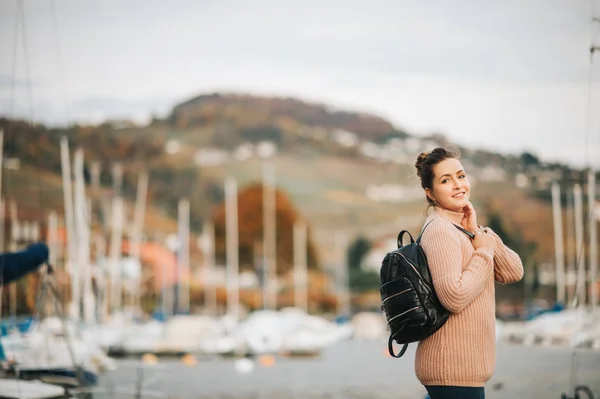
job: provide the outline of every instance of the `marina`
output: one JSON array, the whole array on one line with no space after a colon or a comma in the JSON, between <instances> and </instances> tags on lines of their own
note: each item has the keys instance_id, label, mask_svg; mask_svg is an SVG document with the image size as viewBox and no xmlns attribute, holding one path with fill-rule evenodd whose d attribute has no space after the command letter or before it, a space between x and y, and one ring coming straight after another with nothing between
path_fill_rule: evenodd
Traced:
<instances>
[{"instance_id":1,"label":"marina","mask_svg":"<svg viewBox=\"0 0 600 399\"><path fill-rule=\"evenodd\" d=\"M490 269L469 271L473 281L487 284L485 292L462 287L472 301L484 292L486 323L480 331L489 350L496 343L496 371L486 386L487 399L600 399L600 279L598 274L599 166L594 135L575 131L585 112L585 130L594 130L594 57L599 49L595 35L600 19L577 8L564 10L577 24L533 29L540 12L519 8L505 23L485 23L485 26L507 26L525 14L536 36L573 35L577 41L554 44L562 49L545 55L557 61L576 48L589 65L556 66L558 70L579 71L565 76L535 95L570 100L545 108L531 94L519 94L540 83L535 68L512 76L533 48L556 51L536 40L519 53L516 48L528 35L490 45L472 15L489 18L489 9L417 9L402 25L384 8L376 27L391 26L415 31L387 31L375 41L377 29L363 29L363 12L313 6L308 14L291 14L277 5L256 5L268 19L232 18L241 15L242 5L189 3L184 13L165 4L133 8L102 5L92 11L70 0L52 2L7 1L0 12L0 28L11 25L12 63L0 64L0 399L429 399L415 375L415 341L400 359L387 352L390 330L383 313L380 269L384 256L402 244L402 229L417 237L431 205L457 213L477 249L476 231L492 230L500 241L489 242L488 252L502 244L512 249L512 262L487 259ZM431 62L431 54L441 53L445 61L480 42L504 52L495 62L504 76L489 75L488 85L477 94L471 80L451 80L446 87L431 84L446 75L454 75L455 64L422 79L421 75L442 62ZM454 186L433 197L433 186L415 174L415 157L443 145L459 154L451 174ZM249 67L244 66L264 51L255 44L265 45L291 29L269 53L282 55L283 64L298 62L288 79L311 98L328 98L329 92L343 101L322 104L286 94L266 94L285 76L269 71L272 55ZM527 148L527 136L550 143L550 127L557 125L564 140L582 136L561 158L547 149L538 155ZM405 77L396 76L373 64L364 69L355 54L372 54L393 58L399 42L406 51L392 65L410 67ZM387 304L411 299L398 316L432 318L424 312L423 293L403 285ZM558 88L566 81L578 82L574 92L587 90L587 102L577 103ZM439 34L437 25L461 27L467 14L478 32L457 30L454 35ZM224 82L242 89L258 82L255 93L210 91ZM434 45L423 60L416 56L432 31ZM519 277L502 278L502 263L512 263ZM504 147L510 134L522 140L512 153ZM568 104L570 123L551 119ZM394 114L398 105L404 120L387 119L370 111ZM585 43L580 28L587 20L593 35ZM323 26L304 25L312 16L324 15ZM453 355L453 368L476 369ZM406 326L424 326L392 315L404 331ZM315 60L316 75L298 73ZM433 295L436 281L418 285ZM562 21L563 14L549 12L547 21ZM67 86L83 92L69 100ZM389 36L394 40L378 50L375 45ZM462 94L471 100L451 108ZM135 117L124 109L137 101ZM219 72L231 68L229 77L217 79ZM484 68L466 74L479 79ZM425 104L418 114L411 111L414 104ZM347 82L374 82L353 88ZM505 119L516 123L495 130ZM527 81L526 89L508 85ZM460 134L471 130L472 143ZM339 71L316 66L336 64ZM463 272L472 267L463 256ZM145 35L153 38L144 51ZM581 71L588 67L587 86ZM419 48L410 50L415 35Z\"/></svg>"}]
</instances>

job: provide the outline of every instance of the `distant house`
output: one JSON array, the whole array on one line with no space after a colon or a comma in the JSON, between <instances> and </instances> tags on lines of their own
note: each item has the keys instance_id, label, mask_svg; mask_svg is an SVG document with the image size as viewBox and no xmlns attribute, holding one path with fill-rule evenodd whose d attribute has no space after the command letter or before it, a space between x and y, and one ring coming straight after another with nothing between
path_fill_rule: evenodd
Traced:
<instances>
[{"instance_id":1,"label":"distant house","mask_svg":"<svg viewBox=\"0 0 600 399\"><path fill-rule=\"evenodd\" d=\"M380 146L375 143L369 141L365 141L360 144L359 148L359 152L364 156L370 158L375 158L379 155L380 151Z\"/></svg>"},{"instance_id":2,"label":"distant house","mask_svg":"<svg viewBox=\"0 0 600 399\"><path fill-rule=\"evenodd\" d=\"M356 147L359 143L358 136L354 133L341 129L336 129L331 133L333 141L340 145L344 147Z\"/></svg>"},{"instance_id":3,"label":"distant house","mask_svg":"<svg viewBox=\"0 0 600 399\"><path fill-rule=\"evenodd\" d=\"M274 142L266 140L258 143L255 147L256 153L259 157L264 158L268 158L272 157L277 153L278 149L277 145Z\"/></svg>"},{"instance_id":4,"label":"distant house","mask_svg":"<svg viewBox=\"0 0 600 399\"><path fill-rule=\"evenodd\" d=\"M515 177L515 183L517 187L521 188L525 188L529 186L530 182L528 177L523 173L518 173Z\"/></svg>"},{"instance_id":5,"label":"distant house","mask_svg":"<svg viewBox=\"0 0 600 399\"><path fill-rule=\"evenodd\" d=\"M177 140L171 139L166 142L165 147L165 152L170 155L174 155L180 152L181 148L181 143Z\"/></svg>"},{"instance_id":6,"label":"distant house","mask_svg":"<svg viewBox=\"0 0 600 399\"><path fill-rule=\"evenodd\" d=\"M194 160L197 165L202 166L210 166L219 165L224 163L228 161L229 157L229 153L223 150L214 148L202 148L195 153Z\"/></svg>"},{"instance_id":7,"label":"distant house","mask_svg":"<svg viewBox=\"0 0 600 399\"><path fill-rule=\"evenodd\" d=\"M253 156L255 151L255 149L252 143L244 143L240 145L233 151L233 158L238 161L243 161L247 160Z\"/></svg>"}]
</instances>

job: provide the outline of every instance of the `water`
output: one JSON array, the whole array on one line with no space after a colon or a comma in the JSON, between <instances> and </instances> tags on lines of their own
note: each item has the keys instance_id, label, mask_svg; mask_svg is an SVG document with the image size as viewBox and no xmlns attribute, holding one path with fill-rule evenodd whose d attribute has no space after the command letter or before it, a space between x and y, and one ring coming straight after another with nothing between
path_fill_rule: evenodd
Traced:
<instances>
[{"instance_id":1,"label":"water","mask_svg":"<svg viewBox=\"0 0 600 399\"><path fill-rule=\"evenodd\" d=\"M154 378L156 383L145 387L168 394L168 398L187 399L282 399L302 398L311 399L424 399L425 391L414 375L413 366L415 345L411 345L404 358L396 359L386 356L385 342L365 342L347 341L330 348L318 358L306 359L277 358L274 365L267 367L257 363L253 371L245 374L236 371L234 359L200 359L197 365L190 368L177 359L160 360L158 365L146 368L144 372L147 378ZM571 383L571 350L562 348L528 348L500 345L498 349L498 359L496 373L486 386L486 398L492 399L507 398L560 398L563 392L573 395ZM596 396L600 397L600 351L583 351L578 351L574 383L588 385ZM123 393L125 389L133 390L138 362L134 360L124 360L119 363L120 369L107 375L102 382L103 387L120 387L121 393L113 397L126 398L134 396ZM107 394L96 394L93 398L109 398Z\"/></svg>"}]
</instances>

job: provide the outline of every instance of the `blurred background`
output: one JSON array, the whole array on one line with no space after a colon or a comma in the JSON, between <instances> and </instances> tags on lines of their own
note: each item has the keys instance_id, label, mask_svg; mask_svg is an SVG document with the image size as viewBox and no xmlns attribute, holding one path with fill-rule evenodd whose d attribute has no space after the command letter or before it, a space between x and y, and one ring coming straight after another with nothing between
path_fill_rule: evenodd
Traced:
<instances>
[{"instance_id":1,"label":"blurred background","mask_svg":"<svg viewBox=\"0 0 600 399\"><path fill-rule=\"evenodd\" d=\"M379 269L385 253L396 248L396 235L404 228L418 235L428 208L413 165L419 152L442 146L458 151L472 184L472 199L481 224L490 226L524 260L525 278L517 284L497 287L498 373L488 385L489 397L557 397L583 383L600 396L600 316L598 312L597 177L600 119L598 115L598 5L593 1L455 2L382 1L177 1L81 2L69 0L4 0L0 5L0 118L1 146L0 245L3 251L17 251L38 240L48 243L54 275L44 269L2 288L0 303L1 340L9 370L22 369L21 378L44 381L82 397L84 391L99 397L165 396L170 397L309 398L421 398L425 395L412 370L415 343L400 361L387 356L387 328L380 310Z\"/></svg>"}]
</instances>

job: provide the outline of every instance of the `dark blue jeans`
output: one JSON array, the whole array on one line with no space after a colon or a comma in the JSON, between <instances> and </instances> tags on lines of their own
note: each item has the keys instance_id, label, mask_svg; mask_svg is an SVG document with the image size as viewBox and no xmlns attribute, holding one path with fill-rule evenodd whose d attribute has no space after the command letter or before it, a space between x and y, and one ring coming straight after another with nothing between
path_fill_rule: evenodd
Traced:
<instances>
[{"instance_id":1,"label":"dark blue jeans","mask_svg":"<svg viewBox=\"0 0 600 399\"><path fill-rule=\"evenodd\" d=\"M431 399L485 399L485 394L484 387L470 387L448 386L425 386Z\"/></svg>"}]
</instances>

